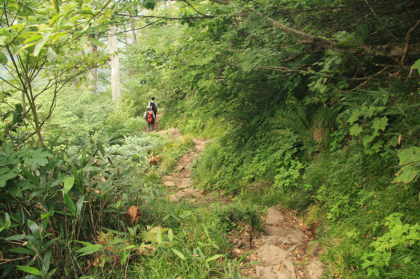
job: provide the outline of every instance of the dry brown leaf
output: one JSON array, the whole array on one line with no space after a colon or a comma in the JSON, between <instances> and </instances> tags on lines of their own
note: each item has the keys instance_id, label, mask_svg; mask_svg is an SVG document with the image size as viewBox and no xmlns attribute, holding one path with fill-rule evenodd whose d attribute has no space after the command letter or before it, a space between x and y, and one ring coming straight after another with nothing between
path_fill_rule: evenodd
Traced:
<instances>
[{"instance_id":1,"label":"dry brown leaf","mask_svg":"<svg viewBox=\"0 0 420 279\"><path fill-rule=\"evenodd\" d=\"M156 248L151 245L144 245L141 251L140 252L141 254L146 255L147 255L150 250L156 251Z\"/></svg>"},{"instance_id":2,"label":"dry brown leaf","mask_svg":"<svg viewBox=\"0 0 420 279\"><path fill-rule=\"evenodd\" d=\"M3 260L3 253L4 252L0 251L0 260Z\"/></svg>"},{"instance_id":3,"label":"dry brown leaf","mask_svg":"<svg viewBox=\"0 0 420 279\"><path fill-rule=\"evenodd\" d=\"M102 192L98 190L94 189L93 192L95 192L97 194L101 194Z\"/></svg>"},{"instance_id":4,"label":"dry brown leaf","mask_svg":"<svg viewBox=\"0 0 420 279\"><path fill-rule=\"evenodd\" d=\"M130 218L132 222L135 222L140 219L141 216L143 216L139 210L136 206L132 206L126 211L126 215L125 213L124 216L127 220L130 220Z\"/></svg>"},{"instance_id":5,"label":"dry brown leaf","mask_svg":"<svg viewBox=\"0 0 420 279\"><path fill-rule=\"evenodd\" d=\"M150 166L155 165L157 165L157 160L158 160L163 156L158 156L156 157L152 155L149 155Z\"/></svg>"},{"instance_id":6,"label":"dry brown leaf","mask_svg":"<svg viewBox=\"0 0 420 279\"><path fill-rule=\"evenodd\" d=\"M106 182L106 180L102 175L101 173L100 175L100 179L102 182Z\"/></svg>"},{"instance_id":7,"label":"dry brown leaf","mask_svg":"<svg viewBox=\"0 0 420 279\"><path fill-rule=\"evenodd\" d=\"M97 237L98 243L104 246L106 246L108 243L108 239L106 234L101 232L100 232L98 236Z\"/></svg>"},{"instance_id":8,"label":"dry brown leaf","mask_svg":"<svg viewBox=\"0 0 420 279\"><path fill-rule=\"evenodd\" d=\"M401 142L402 136L400 133L398 140L398 143L400 146Z\"/></svg>"},{"instance_id":9,"label":"dry brown leaf","mask_svg":"<svg viewBox=\"0 0 420 279\"><path fill-rule=\"evenodd\" d=\"M177 279L182 279L184 277L181 276L179 277L175 278Z\"/></svg>"}]
</instances>

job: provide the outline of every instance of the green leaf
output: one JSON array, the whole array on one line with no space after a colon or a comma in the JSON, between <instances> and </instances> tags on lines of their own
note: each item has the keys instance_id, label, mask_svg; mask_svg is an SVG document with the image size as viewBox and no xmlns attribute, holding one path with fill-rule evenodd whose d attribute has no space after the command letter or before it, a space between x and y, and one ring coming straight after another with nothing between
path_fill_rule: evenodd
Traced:
<instances>
[{"instance_id":1,"label":"green leaf","mask_svg":"<svg viewBox=\"0 0 420 279\"><path fill-rule=\"evenodd\" d=\"M76 212L76 208L73 202L71 197L66 193L63 190L63 197L66 205L69 210L75 215Z\"/></svg>"},{"instance_id":2,"label":"green leaf","mask_svg":"<svg viewBox=\"0 0 420 279\"><path fill-rule=\"evenodd\" d=\"M0 45L3 46L7 45L8 41L9 41L9 37L7 36L2 35L1 37L0 35Z\"/></svg>"},{"instance_id":3,"label":"green leaf","mask_svg":"<svg viewBox=\"0 0 420 279\"><path fill-rule=\"evenodd\" d=\"M50 267L51 257L51 250L49 250L45 253L44 257L44 261L45 269L48 271Z\"/></svg>"},{"instance_id":4,"label":"green leaf","mask_svg":"<svg viewBox=\"0 0 420 279\"><path fill-rule=\"evenodd\" d=\"M75 179L73 178L75 177L66 177L64 184L64 186L63 191L64 189L65 193L67 193L71 190L74 184Z\"/></svg>"},{"instance_id":5,"label":"green leaf","mask_svg":"<svg viewBox=\"0 0 420 279\"><path fill-rule=\"evenodd\" d=\"M41 237L40 234L40 230L38 224L33 221L28 219L28 225L32 233L35 237L39 239Z\"/></svg>"},{"instance_id":6,"label":"green leaf","mask_svg":"<svg viewBox=\"0 0 420 279\"><path fill-rule=\"evenodd\" d=\"M3 65L7 64L8 60L6 55L2 52L0 52L0 64L4 64Z\"/></svg>"},{"instance_id":7,"label":"green leaf","mask_svg":"<svg viewBox=\"0 0 420 279\"><path fill-rule=\"evenodd\" d=\"M173 240L173 233L172 229L169 229L168 234L168 239L171 243Z\"/></svg>"},{"instance_id":8,"label":"green leaf","mask_svg":"<svg viewBox=\"0 0 420 279\"><path fill-rule=\"evenodd\" d=\"M77 253L83 253L78 256L83 256L92 254L96 252L102 251L104 247L100 244L94 244L86 247L82 248L77 251Z\"/></svg>"},{"instance_id":9,"label":"green leaf","mask_svg":"<svg viewBox=\"0 0 420 279\"><path fill-rule=\"evenodd\" d=\"M420 69L420 59L418 60L413 64L412 69Z\"/></svg>"},{"instance_id":10,"label":"green leaf","mask_svg":"<svg viewBox=\"0 0 420 279\"><path fill-rule=\"evenodd\" d=\"M83 203L85 196L83 195L78 201L76 204L76 216L80 215L83 205Z\"/></svg>"},{"instance_id":11,"label":"green leaf","mask_svg":"<svg viewBox=\"0 0 420 279\"><path fill-rule=\"evenodd\" d=\"M43 38L43 35L33 35L33 36L24 41L23 44L25 44L35 41L39 40Z\"/></svg>"},{"instance_id":12,"label":"green leaf","mask_svg":"<svg viewBox=\"0 0 420 279\"><path fill-rule=\"evenodd\" d=\"M399 157L400 161L399 165L405 165L410 163L419 162L420 160L420 147L412 146L411 148L405 149L398 154L397 156Z\"/></svg>"},{"instance_id":13,"label":"green leaf","mask_svg":"<svg viewBox=\"0 0 420 279\"><path fill-rule=\"evenodd\" d=\"M175 255L176 255L183 260L187 259L185 257L182 253L175 249L171 248L171 249Z\"/></svg>"},{"instance_id":14,"label":"green leaf","mask_svg":"<svg viewBox=\"0 0 420 279\"><path fill-rule=\"evenodd\" d=\"M396 173L397 178L395 178L393 182L400 182L407 183L413 180L420 172L420 167L418 166L416 166L408 165L403 167Z\"/></svg>"},{"instance_id":15,"label":"green leaf","mask_svg":"<svg viewBox=\"0 0 420 279\"><path fill-rule=\"evenodd\" d=\"M162 236L161 229L159 228L156 235L156 240L158 244L161 244L162 242Z\"/></svg>"},{"instance_id":16,"label":"green leaf","mask_svg":"<svg viewBox=\"0 0 420 279\"><path fill-rule=\"evenodd\" d=\"M36 45L33 53L34 56L38 56L39 53L48 40L52 32L53 31L45 31L43 35L43 40Z\"/></svg>"},{"instance_id":17,"label":"green leaf","mask_svg":"<svg viewBox=\"0 0 420 279\"><path fill-rule=\"evenodd\" d=\"M39 166L46 166L48 163L48 157L53 157L53 155L48 152L45 151L41 148L37 149L32 151L28 154L29 158L27 158L25 162L27 165L31 165L31 169L34 171L38 169L36 168Z\"/></svg>"},{"instance_id":18,"label":"green leaf","mask_svg":"<svg viewBox=\"0 0 420 279\"><path fill-rule=\"evenodd\" d=\"M100 47L105 47L105 44L101 42L100 41L93 38L89 38L89 41L93 44Z\"/></svg>"},{"instance_id":19,"label":"green leaf","mask_svg":"<svg viewBox=\"0 0 420 279\"><path fill-rule=\"evenodd\" d=\"M23 254L36 255L36 252L32 250L26 249L28 248L19 247L17 248L16 248L9 250L11 252Z\"/></svg>"},{"instance_id":20,"label":"green leaf","mask_svg":"<svg viewBox=\"0 0 420 279\"><path fill-rule=\"evenodd\" d=\"M385 131L386 126L388 126L388 118L386 117L378 118L377 116L372 122L372 127L375 131L379 131L380 130Z\"/></svg>"},{"instance_id":21,"label":"green leaf","mask_svg":"<svg viewBox=\"0 0 420 279\"><path fill-rule=\"evenodd\" d=\"M6 181L7 181L17 176L18 174L18 170L14 168L7 173L0 176L0 188L6 186Z\"/></svg>"},{"instance_id":22,"label":"green leaf","mask_svg":"<svg viewBox=\"0 0 420 279\"><path fill-rule=\"evenodd\" d=\"M370 143L374 140L376 136L379 136L379 132L374 131L371 135L367 134L363 136L363 144L365 147L369 146Z\"/></svg>"},{"instance_id":23,"label":"green leaf","mask_svg":"<svg viewBox=\"0 0 420 279\"><path fill-rule=\"evenodd\" d=\"M105 157L105 151L102 144L101 143L97 143L97 146L103 157L104 155Z\"/></svg>"},{"instance_id":24,"label":"green leaf","mask_svg":"<svg viewBox=\"0 0 420 279\"><path fill-rule=\"evenodd\" d=\"M19 269L25 272L35 275L41 275L41 272L37 269L33 267L25 266L17 266Z\"/></svg>"},{"instance_id":25,"label":"green leaf","mask_svg":"<svg viewBox=\"0 0 420 279\"><path fill-rule=\"evenodd\" d=\"M219 258L224 256L225 255L218 254L216 255L215 255L207 259L206 258L206 262L210 262L215 260Z\"/></svg>"},{"instance_id":26,"label":"green leaf","mask_svg":"<svg viewBox=\"0 0 420 279\"><path fill-rule=\"evenodd\" d=\"M47 51L47 58L50 62L54 62L58 59L58 55L55 52L50 46Z\"/></svg>"},{"instance_id":27,"label":"green leaf","mask_svg":"<svg viewBox=\"0 0 420 279\"><path fill-rule=\"evenodd\" d=\"M353 123L359 120L360 115L360 111L359 109L355 109L357 110L353 111L352 115L350 117L347 122L352 123Z\"/></svg>"},{"instance_id":28,"label":"green leaf","mask_svg":"<svg viewBox=\"0 0 420 279\"><path fill-rule=\"evenodd\" d=\"M350 129L350 134L356 136L358 136L363 130L364 129L360 126L358 125L360 124L357 124L353 125Z\"/></svg>"}]
</instances>

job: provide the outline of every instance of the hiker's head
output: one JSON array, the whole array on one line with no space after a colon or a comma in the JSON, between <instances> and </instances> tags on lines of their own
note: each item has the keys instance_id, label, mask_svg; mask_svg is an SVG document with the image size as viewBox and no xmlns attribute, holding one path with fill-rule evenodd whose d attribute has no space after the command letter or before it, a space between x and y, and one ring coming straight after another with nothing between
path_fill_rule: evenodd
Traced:
<instances>
[{"instance_id":1,"label":"hiker's head","mask_svg":"<svg viewBox=\"0 0 420 279\"><path fill-rule=\"evenodd\" d=\"M149 106L147 106L147 110L150 110L152 108Z\"/></svg>"},{"instance_id":2,"label":"hiker's head","mask_svg":"<svg viewBox=\"0 0 420 279\"><path fill-rule=\"evenodd\" d=\"M150 99L153 101L156 99L153 97Z\"/></svg>"}]
</instances>

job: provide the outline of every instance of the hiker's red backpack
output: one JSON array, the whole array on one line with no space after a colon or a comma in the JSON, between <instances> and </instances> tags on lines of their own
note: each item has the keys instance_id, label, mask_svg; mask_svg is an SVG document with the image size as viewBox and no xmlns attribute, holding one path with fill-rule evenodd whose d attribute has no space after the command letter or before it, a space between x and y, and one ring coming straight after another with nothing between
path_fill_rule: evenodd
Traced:
<instances>
[{"instance_id":1,"label":"hiker's red backpack","mask_svg":"<svg viewBox=\"0 0 420 279\"><path fill-rule=\"evenodd\" d=\"M146 119L148 123L149 121L150 123L153 122L153 113L155 112L151 111L147 111Z\"/></svg>"}]
</instances>

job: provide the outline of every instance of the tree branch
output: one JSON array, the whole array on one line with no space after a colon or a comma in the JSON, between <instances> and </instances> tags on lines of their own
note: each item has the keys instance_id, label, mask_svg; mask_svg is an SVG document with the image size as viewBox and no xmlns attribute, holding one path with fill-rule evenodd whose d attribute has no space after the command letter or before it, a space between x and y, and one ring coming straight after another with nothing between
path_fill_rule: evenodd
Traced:
<instances>
[{"instance_id":1,"label":"tree branch","mask_svg":"<svg viewBox=\"0 0 420 279\"><path fill-rule=\"evenodd\" d=\"M417 28L420 23L420 19L412 28L410 28L406 36L406 46L404 50L404 54L402 58L401 64L403 65L409 49L409 42L411 35L412 32Z\"/></svg>"},{"instance_id":2,"label":"tree branch","mask_svg":"<svg viewBox=\"0 0 420 279\"><path fill-rule=\"evenodd\" d=\"M255 12L253 13L261 17L265 17L265 20L268 25L273 27L300 40L300 44L313 45L339 52L355 54L361 54L369 56L396 56L400 57L404 55L405 51L405 46L400 44L390 45L366 45L344 46L340 46L338 42L325 39L297 30L277 21L274 19L259 12ZM420 55L420 45L414 45L407 52L408 55ZM210 0L212 2L226 5L230 3L219 0ZM246 12L248 16L254 12Z\"/></svg>"}]
</instances>

